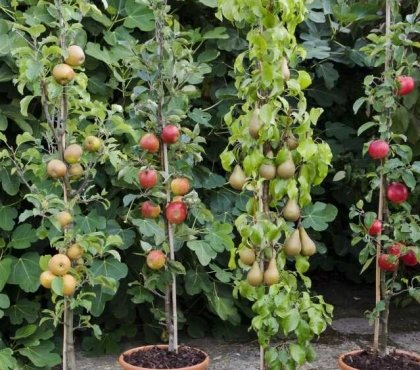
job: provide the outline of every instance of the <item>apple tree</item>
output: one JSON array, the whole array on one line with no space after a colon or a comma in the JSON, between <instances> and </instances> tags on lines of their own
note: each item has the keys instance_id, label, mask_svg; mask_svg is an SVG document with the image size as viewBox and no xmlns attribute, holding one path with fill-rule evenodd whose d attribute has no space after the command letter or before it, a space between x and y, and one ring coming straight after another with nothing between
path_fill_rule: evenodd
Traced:
<instances>
[{"instance_id":1,"label":"apple tree","mask_svg":"<svg viewBox=\"0 0 420 370\"><path fill-rule=\"evenodd\" d=\"M364 244L359 257L363 272L373 263L376 269L376 306L370 314L370 321L375 322L374 341L374 350L382 355L387 353L388 323L390 304L392 298L406 293L420 303L419 277L414 268L420 263L420 250L417 245L420 239L420 217L414 211L410 199L410 193L415 190L420 175L420 162L413 162L413 153L405 135L396 132L395 124L399 122L409 106L417 100L418 92L413 76L419 65L416 49L420 46L405 35L418 35L418 14L409 14L404 21L399 15L399 7L397 3L387 2L385 32L377 30L368 36L370 43L363 48L372 66L383 68L381 75L367 75L364 81L366 95L358 99L354 104L355 113L365 104L370 107L369 121L359 127L358 134L370 132L372 139L364 147L364 152L373 160L370 170L366 175L369 180L369 188L363 200L359 200L350 212L350 217L356 221L350 224L353 234L352 245ZM377 209L372 208L377 204Z\"/></svg>"},{"instance_id":2,"label":"apple tree","mask_svg":"<svg viewBox=\"0 0 420 370\"><path fill-rule=\"evenodd\" d=\"M99 326L91 324L91 315L98 316L103 310L106 299L112 298L118 287L118 281L127 275L127 266L120 261L119 248L123 246L122 237L108 231L107 220L104 216L109 206L108 191L95 182L98 166L102 166L112 157L122 156L114 143L112 122L123 109L119 106L93 100L87 91L88 77L84 70L85 56L83 48L86 38L81 22L87 13L101 14L94 4L56 0L50 3L14 2L1 8L9 18L2 23L13 60L18 69L14 80L21 95L19 117L16 121L16 136L0 134L2 149L1 159L3 170L8 172L9 184L2 187L8 194L19 196L18 201L24 203L24 212L11 215L9 228L13 227L16 216L18 225L7 241L0 263L4 266L2 278L26 292L36 292L40 284L51 290L51 307L45 310L38 326L29 316L24 318L29 324L18 329L13 337L13 350L8 350L8 368L23 368L27 362L42 369L62 362L62 369L76 369L74 346L74 330L90 327L98 337L101 333ZM61 358L53 353L54 344L47 340L53 336L52 327L63 324L63 349ZM30 311L32 306L40 304L24 300L15 302L15 310ZM19 250L18 256L7 256L8 250ZM38 246L35 250L24 252L35 242ZM23 8L25 16L20 16ZM14 323L22 323L22 319Z\"/></svg>"},{"instance_id":3,"label":"apple tree","mask_svg":"<svg viewBox=\"0 0 420 370\"><path fill-rule=\"evenodd\" d=\"M136 253L145 257L142 266L132 266L140 274L129 291L135 303L153 302L158 298L152 309L153 316L161 325L155 330L169 341L169 350L176 351L178 346L178 323L185 324L183 313L177 306L177 289L180 285L189 296L203 292L209 307L226 320L237 314L230 300L223 298L224 291L220 293L213 280L229 281L232 275L213 263L219 254L233 247L231 225L215 219L199 198L193 186L200 180L197 176L197 164L203 159L205 139L200 134L200 124L196 121L202 122L204 118L192 110L191 100L200 96L198 86L211 68L204 62L197 61L194 54L196 46L212 34L202 35L196 30L185 31L175 17L171 16L171 8L165 1L152 0L141 3L154 21L152 38L136 46L137 57L131 61L132 75L140 77L131 95L132 103L128 108L130 122L134 123L139 139L128 155L129 160L122 165L118 175L120 186L126 186L130 193L124 196L124 204L128 207L126 221L137 229L142 238ZM208 275L203 268L207 268L211 271Z\"/></svg>"}]
</instances>

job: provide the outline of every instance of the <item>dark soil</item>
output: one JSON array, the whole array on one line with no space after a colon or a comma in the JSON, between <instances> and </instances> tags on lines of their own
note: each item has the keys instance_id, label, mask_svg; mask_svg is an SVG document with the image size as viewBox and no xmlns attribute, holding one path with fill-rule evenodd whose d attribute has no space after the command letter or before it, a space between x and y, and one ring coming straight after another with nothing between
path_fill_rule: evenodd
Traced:
<instances>
[{"instance_id":1,"label":"dark soil","mask_svg":"<svg viewBox=\"0 0 420 370\"><path fill-rule=\"evenodd\" d=\"M393 351L386 356L382 357L375 355L371 352L367 351L364 351L356 355L349 355L345 356L343 360L347 365L360 370L420 370L420 361L413 357L403 354L397 353Z\"/></svg>"},{"instance_id":2,"label":"dark soil","mask_svg":"<svg viewBox=\"0 0 420 370\"><path fill-rule=\"evenodd\" d=\"M154 346L146 351L136 351L124 356L124 360L128 363L134 366L138 366L151 369L176 369L195 365L204 361L206 357L204 353L196 349L189 347L185 347L179 346L178 353L170 352L166 349L162 349Z\"/></svg>"}]
</instances>

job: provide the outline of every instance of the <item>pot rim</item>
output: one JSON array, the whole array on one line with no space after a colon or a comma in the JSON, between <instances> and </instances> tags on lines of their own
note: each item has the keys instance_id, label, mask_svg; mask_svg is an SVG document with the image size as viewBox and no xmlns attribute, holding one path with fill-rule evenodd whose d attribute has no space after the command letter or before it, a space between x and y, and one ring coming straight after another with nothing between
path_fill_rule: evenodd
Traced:
<instances>
[{"instance_id":1,"label":"pot rim","mask_svg":"<svg viewBox=\"0 0 420 370\"><path fill-rule=\"evenodd\" d=\"M361 369L351 367L344 362L344 357L348 355L350 355L357 354L366 350L367 349L357 349L359 350L354 350L347 352L341 354L338 358L338 362L340 369L345 370L359 370ZM419 360L420 362L420 355L415 352L405 350L397 349L393 349L393 351L394 351L401 354L405 354L415 358Z\"/></svg>"},{"instance_id":2,"label":"pot rim","mask_svg":"<svg viewBox=\"0 0 420 370\"><path fill-rule=\"evenodd\" d=\"M128 363L124 360L124 355L132 353L140 350L145 351L154 347L163 348L168 348L168 345L164 344L155 344L153 345L146 345L133 348L129 349L125 351L119 356L118 361L120 365L128 369L133 370L160 370L162 369L146 368L132 365ZM208 354L202 350L198 348L185 345L179 347L192 348L201 352L206 356L203 361L197 364L190 366L181 368L173 369L166 369L169 370L200 370L204 368L205 370L209 365L210 359Z\"/></svg>"}]
</instances>

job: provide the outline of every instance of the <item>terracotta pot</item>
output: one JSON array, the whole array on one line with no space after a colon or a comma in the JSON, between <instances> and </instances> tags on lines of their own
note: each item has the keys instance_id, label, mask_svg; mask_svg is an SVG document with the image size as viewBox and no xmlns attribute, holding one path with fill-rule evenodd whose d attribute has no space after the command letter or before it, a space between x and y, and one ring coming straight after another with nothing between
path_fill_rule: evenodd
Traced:
<instances>
[{"instance_id":1,"label":"terracotta pot","mask_svg":"<svg viewBox=\"0 0 420 370\"><path fill-rule=\"evenodd\" d=\"M353 350L355 351L348 352L343 354L339 356L338 360L339 368L342 370L359 370L348 365L343 361L344 357L348 355L355 355L364 351L365 350ZM405 354L415 358L420 364L420 355L417 354L413 352L410 352L402 350L395 350L396 353Z\"/></svg>"},{"instance_id":2,"label":"terracotta pot","mask_svg":"<svg viewBox=\"0 0 420 370\"><path fill-rule=\"evenodd\" d=\"M121 366L124 370L159 370L157 369L153 369L130 365L130 364L124 361L124 355L129 354L133 352L140 351L146 351L151 348L155 347L168 349L168 345L149 345L147 346L143 346L131 349L128 350L121 354L118 361ZM208 368L210 361L209 356L204 351L198 350L204 353L206 357L203 362L192 366L174 369L166 369L169 370L205 370Z\"/></svg>"}]
</instances>

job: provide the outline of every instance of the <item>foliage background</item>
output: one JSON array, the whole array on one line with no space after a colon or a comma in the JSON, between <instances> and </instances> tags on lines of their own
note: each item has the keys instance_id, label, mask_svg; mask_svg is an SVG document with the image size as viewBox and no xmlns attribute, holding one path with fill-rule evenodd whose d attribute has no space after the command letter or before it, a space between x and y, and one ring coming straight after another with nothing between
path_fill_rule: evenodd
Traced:
<instances>
[{"instance_id":1,"label":"foliage background","mask_svg":"<svg viewBox=\"0 0 420 370\"><path fill-rule=\"evenodd\" d=\"M323 253L312 257L313 277L331 271L360 282L358 249L350 246L351 235L348 226L348 209L363 193L367 185L365 175L373 164L368 158L361 155L363 144L373 137L369 130L357 137L358 126L366 120L366 111L353 115L353 102L363 94L363 80L366 74L375 74L375 69L359 49L367 43L366 35L384 22L383 1L316 0L311 3L309 17L298 30L298 38L308 52L304 67L310 73L314 81L308 92L309 103L324 108L317 134L327 140L333 151L333 165L327 180L316 189L314 200L330 204L327 210L310 209L315 222L332 221L338 208L338 215L325 231L321 226L318 238ZM230 223L245 205L246 195L240 196L227 186L225 174L220 165L219 155L227 144L227 131L223 124L223 116L236 99L231 73L233 60L247 45L244 37L246 30L234 29L227 23L221 23L214 17L216 0L168 1L186 36L193 41L195 61L206 65L205 77L192 94L193 108L188 115L186 126L200 125L201 136L206 138L204 161L193 170L194 186L217 220ZM152 15L139 0L109 0L95 3L99 11L90 9L82 20L83 27L78 34L78 42L85 47L87 58L85 66L90 96L108 105L117 104L127 108L109 123L120 152L129 154L140 134L138 123L128 109L134 89L144 77L136 65L136 46L149 38L154 25ZM38 283L39 269L35 254L50 253L48 243L33 237L30 230L22 230L18 217L30 206L24 197L26 191L17 176L11 174L12 165L0 143L0 362L9 347L25 346L24 340L19 338L19 329L37 322L41 316L41 310L49 305L49 299ZM128 284L138 276L144 261L134 253L141 251L140 242L145 229L129 227L124 223L127 207L127 196L133 189L117 176L118 158L111 155L96 171L95 187L107 190L111 208L89 215L94 224L101 216L106 218L104 226L123 236L124 242L122 257L129 270L128 275L121 283L117 294L98 312L94 321L102 327L103 335L100 342L89 334L81 334L84 349L91 352L119 352L118 344L123 337L141 334L151 341L157 340L162 333L152 315L153 299L140 299L139 305L132 302L133 288ZM232 298L230 280L232 275L227 269L229 257L228 248L223 248L207 266L196 263L198 255L182 253L184 260L190 258L192 268L180 283L180 300L185 332L194 337L210 334L228 339L245 338L250 308L243 302ZM51 19L44 2L35 0L11 1L0 0L0 130L12 143L19 134L27 131L40 139L39 121L42 116L40 102L35 100L29 104L27 116L21 113L21 97L14 82L18 69L11 55L22 43L10 27L11 13L21 23L26 25L43 24L47 26ZM420 157L420 101L418 88L406 99L393 122L400 132L406 134L418 161ZM45 353L53 354L52 328L45 327ZM418 3L411 0L402 3L404 14L415 13ZM26 277L23 281L17 264L8 267L8 259L24 261ZM419 210L420 191L418 186L411 196L411 204ZM16 235L26 235L21 244L16 244ZM413 71L416 82L420 81L420 70ZM78 6L84 1L68 1ZM369 272L363 278L369 279Z\"/></svg>"}]
</instances>

